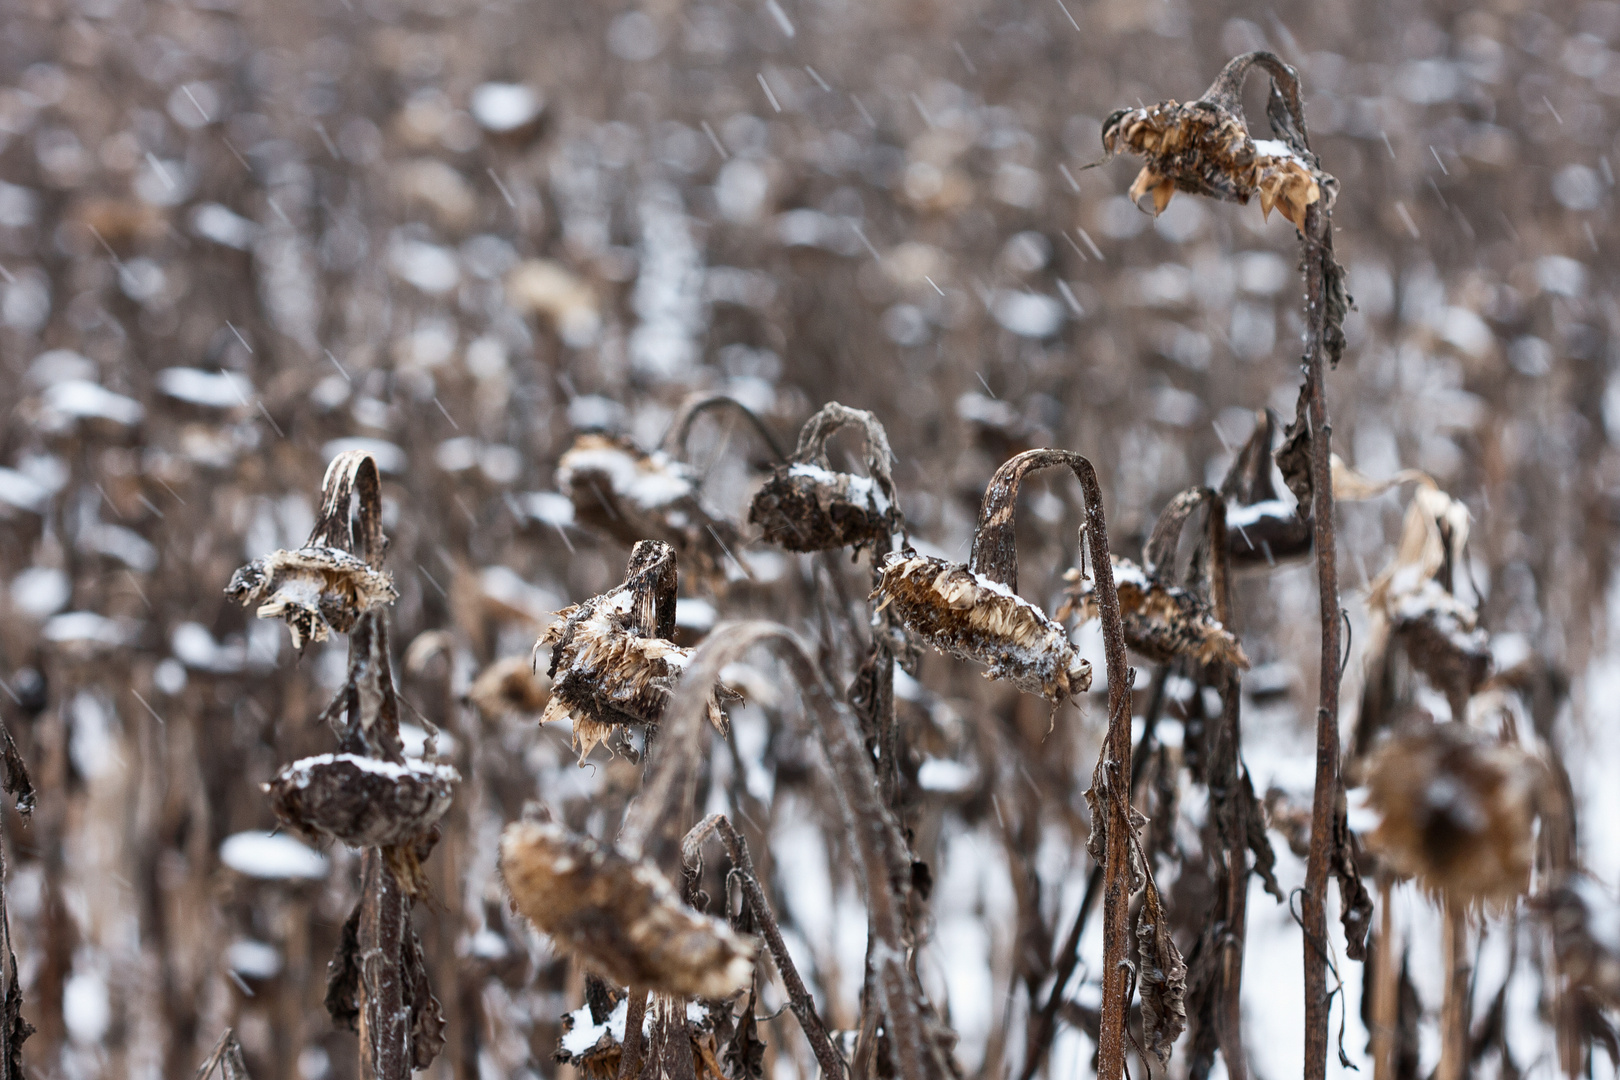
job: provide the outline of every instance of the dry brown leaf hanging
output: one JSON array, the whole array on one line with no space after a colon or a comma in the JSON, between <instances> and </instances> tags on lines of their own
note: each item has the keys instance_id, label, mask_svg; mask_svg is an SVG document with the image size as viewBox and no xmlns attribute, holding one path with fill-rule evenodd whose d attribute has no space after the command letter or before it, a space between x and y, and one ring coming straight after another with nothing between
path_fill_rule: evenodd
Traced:
<instances>
[{"instance_id":1,"label":"dry brown leaf hanging","mask_svg":"<svg viewBox=\"0 0 1620 1080\"><path fill-rule=\"evenodd\" d=\"M500 871L516 909L567 951L575 954L589 967L622 985L647 987L666 994L705 998L728 997L744 989L752 976L756 943L735 933L722 921L699 913L681 903L671 884L656 867L552 823L519 822L507 826L501 838Z\"/></svg>"},{"instance_id":2,"label":"dry brown leaf hanging","mask_svg":"<svg viewBox=\"0 0 1620 1080\"><path fill-rule=\"evenodd\" d=\"M1368 804L1381 817L1368 842L1399 874L1416 877L1425 888L1461 904L1509 901L1526 891L1535 854L1533 824L1537 814L1537 790L1546 780L1545 768L1529 754L1452 721L1390 739L1375 752L1368 767Z\"/></svg>"},{"instance_id":3,"label":"dry brown leaf hanging","mask_svg":"<svg viewBox=\"0 0 1620 1080\"><path fill-rule=\"evenodd\" d=\"M850 546L857 551L867 544L886 551L891 537L903 527L891 475L893 457L883 427L871 413L830 402L806 422L791 461L778 466L752 501L748 521L762 528L765 540L796 552L810 552ZM860 426L865 434L867 477L832 471L826 448L827 439L843 426Z\"/></svg>"},{"instance_id":4,"label":"dry brown leaf hanging","mask_svg":"<svg viewBox=\"0 0 1620 1080\"><path fill-rule=\"evenodd\" d=\"M630 441L598 433L582 434L560 459L555 479L559 488L572 501L577 522L631 545L648 538L670 543L704 580L725 580L725 564L740 542L735 526L706 507L700 497L697 477L691 468L662 451L648 453Z\"/></svg>"},{"instance_id":5,"label":"dry brown leaf hanging","mask_svg":"<svg viewBox=\"0 0 1620 1080\"><path fill-rule=\"evenodd\" d=\"M1219 663L1247 669L1250 665L1236 637L1215 618L1209 606L1192 590L1162 583L1130 560L1115 555L1112 560L1127 646L1155 662L1166 663L1180 657L1190 657L1204 665ZM1083 623L1100 615L1090 577L1082 577L1078 568L1072 568L1064 575L1069 584L1066 599L1056 615L1062 621L1075 614Z\"/></svg>"},{"instance_id":6,"label":"dry brown leaf hanging","mask_svg":"<svg viewBox=\"0 0 1620 1080\"><path fill-rule=\"evenodd\" d=\"M556 620L541 634L536 647L551 647L551 696L540 722L570 720L581 760L624 725L658 725L675 686L693 652L673 643L677 583L676 554L666 542L643 540L633 548L625 582L612 591L560 611ZM709 697L708 718L718 731L726 728L721 698L736 696L716 685Z\"/></svg>"},{"instance_id":7,"label":"dry brown leaf hanging","mask_svg":"<svg viewBox=\"0 0 1620 1080\"><path fill-rule=\"evenodd\" d=\"M1144 1041L1162 1064L1168 1062L1173 1045L1188 1023L1185 1005L1187 966L1173 940L1156 885L1150 879L1143 893L1143 900L1136 927L1138 970L1138 986L1141 1002Z\"/></svg>"},{"instance_id":8,"label":"dry brown leaf hanging","mask_svg":"<svg viewBox=\"0 0 1620 1080\"><path fill-rule=\"evenodd\" d=\"M347 633L364 612L391 603L397 596L390 574L351 553L350 500L359 493L362 527L380 534L380 484L374 461L363 452L348 451L333 459L324 477L320 515L308 541L296 551L278 550L236 570L225 592L243 606L257 604L258 618L280 618L287 623L295 650L308 643L326 641L332 631ZM380 564L381 550L372 559Z\"/></svg>"}]
</instances>

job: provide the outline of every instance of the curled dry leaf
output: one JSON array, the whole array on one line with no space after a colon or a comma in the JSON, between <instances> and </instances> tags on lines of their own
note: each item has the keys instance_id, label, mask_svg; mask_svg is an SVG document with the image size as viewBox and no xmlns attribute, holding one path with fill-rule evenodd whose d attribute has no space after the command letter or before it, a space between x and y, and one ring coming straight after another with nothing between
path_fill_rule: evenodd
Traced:
<instances>
[{"instance_id":1,"label":"curled dry leaf","mask_svg":"<svg viewBox=\"0 0 1620 1080\"><path fill-rule=\"evenodd\" d=\"M1091 688L1091 664L1078 654L1062 625L1007 586L965 566L918 554L892 553L883 561L881 578L872 596L893 609L905 626L941 652L987 665L986 677L1007 680L1020 689L1058 704Z\"/></svg>"},{"instance_id":2,"label":"curled dry leaf","mask_svg":"<svg viewBox=\"0 0 1620 1080\"><path fill-rule=\"evenodd\" d=\"M675 552L662 541L639 541L632 552L625 582L611 592L559 611L558 618L541 634L536 647L551 647L551 696L540 722L570 720L581 761L597 745L609 739L616 727L638 724L656 726L662 718L675 685L693 653L673 643L677 576ZM726 729L721 700L736 696L717 684L709 696L708 718L718 731Z\"/></svg>"},{"instance_id":3,"label":"curled dry leaf","mask_svg":"<svg viewBox=\"0 0 1620 1080\"><path fill-rule=\"evenodd\" d=\"M643 986L666 994L704 998L729 997L745 988L752 976L756 942L735 933L723 921L700 914L682 904L665 876L649 863L634 859L553 823L517 822L506 827L501 840L500 870L516 909L563 948L578 955L586 965L622 985Z\"/></svg>"},{"instance_id":4,"label":"curled dry leaf","mask_svg":"<svg viewBox=\"0 0 1620 1080\"><path fill-rule=\"evenodd\" d=\"M415 760L398 763L352 754L322 754L294 762L261 787L268 794L279 821L307 836L329 836L355 847L388 847L408 842L426 833L447 811L460 776L452 766Z\"/></svg>"},{"instance_id":5,"label":"curled dry leaf","mask_svg":"<svg viewBox=\"0 0 1620 1080\"><path fill-rule=\"evenodd\" d=\"M1187 1017L1185 1006L1187 966L1173 940L1156 885L1150 879L1145 890L1135 932L1138 952L1138 985L1141 1002L1144 1041L1162 1063L1167 1063L1174 1043L1186 1027Z\"/></svg>"},{"instance_id":6,"label":"curled dry leaf","mask_svg":"<svg viewBox=\"0 0 1620 1080\"><path fill-rule=\"evenodd\" d=\"M1250 664L1236 637L1215 618L1211 609L1194 591L1161 582L1128 559L1114 555L1112 561L1127 646L1157 663L1166 663L1181 657L1189 657L1204 665L1219 663L1247 670ZM1076 615L1083 622L1098 617L1099 612L1090 577L1082 577L1078 568L1072 568L1064 574L1068 585L1066 599L1056 615L1060 621Z\"/></svg>"},{"instance_id":7,"label":"curled dry leaf","mask_svg":"<svg viewBox=\"0 0 1620 1080\"><path fill-rule=\"evenodd\" d=\"M763 528L765 540L799 553L851 546L858 552L864 545L886 550L891 537L903 527L891 476L893 458L884 429L872 414L830 402L806 422L791 461L778 466L752 501L748 521ZM831 471L825 444L834 432L845 426L860 426L865 432L867 477Z\"/></svg>"},{"instance_id":8,"label":"curled dry leaf","mask_svg":"<svg viewBox=\"0 0 1620 1080\"><path fill-rule=\"evenodd\" d=\"M1537 760L1515 746L1499 743L1458 723L1444 723L1391 739L1376 751L1368 767L1369 804L1382 818L1368 841L1400 874L1416 877L1425 888L1461 904L1510 901L1527 890L1535 852L1533 826L1538 811L1537 790L1546 780L1545 770Z\"/></svg>"},{"instance_id":9,"label":"curled dry leaf","mask_svg":"<svg viewBox=\"0 0 1620 1080\"><path fill-rule=\"evenodd\" d=\"M468 689L467 698L485 717L496 718L513 714L541 714L551 699L548 681L536 672L531 659L523 657L507 657L492 664L479 674Z\"/></svg>"},{"instance_id":10,"label":"curled dry leaf","mask_svg":"<svg viewBox=\"0 0 1620 1080\"><path fill-rule=\"evenodd\" d=\"M556 477L559 489L571 499L578 522L631 545L648 538L664 541L692 562L701 578L724 580L723 566L740 539L733 524L706 508L699 496L697 477L690 468L661 451L648 453L627 440L596 433L582 434L559 461Z\"/></svg>"}]
</instances>

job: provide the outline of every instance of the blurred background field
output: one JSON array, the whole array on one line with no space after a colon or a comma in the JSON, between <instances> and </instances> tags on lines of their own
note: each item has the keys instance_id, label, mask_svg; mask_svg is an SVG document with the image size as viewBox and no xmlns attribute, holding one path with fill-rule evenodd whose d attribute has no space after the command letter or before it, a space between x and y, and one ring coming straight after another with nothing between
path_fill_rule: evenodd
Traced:
<instances>
[{"instance_id":1,"label":"blurred background field","mask_svg":"<svg viewBox=\"0 0 1620 1080\"><path fill-rule=\"evenodd\" d=\"M1368 477L1422 468L1472 511L1471 579L1500 669L1523 671L1527 722L1564 759L1581 813L1580 854L1611 895L1620 880L1620 607L1613 573L1620 505L1620 308L1614 299L1620 3L1103 0L650 0L640 5L451 0L13 0L0 11L0 712L29 760L40 803L30 822L5 811L9 911L26 993L30 1075L67 1078L188 1076L228 1023L239 1030L255 1078L352 1077L355 1044L323 1012L324 966L356 891L356 856L227 839L274 826L259 786L284 762L329 748L313 719L344 672L341 640L294 655L280 626L237 608L221 592L236 565L308 534L322 469L341 448L370 448L381 466L398 601L390 613L405 695L467 779L428 870L435 895L415 916L451 1027L433 1077L552 1077L560 1014L579 1005L580 976L507 909L494 868L497 831L534 798L577 829L611 835L640 768L603 752L577 768L564 731L538 728L532 701L465 702L472 680L500 659L526 658L549 613L619 582L627 549L578 526L552 475L577 430L611 429L653 448L688 394L725 392L755 410L783 442L827 399L873 411L889 429L903 511L916 539L963 559L985 481L1011 452L1047 444L1086 453L1100 468L1115 551L1133 555L1174 492L1221 476L1267 404L1292 416L1301 326L1295 231L1279 215L1180 197L1156 220L1128 202L1134 161L1098 167L1101 122L1114 108L1198 95L1233 53L1269 47L1301 71L1314 146L1340 183L1336 243L1356 300L1344 364L1329 377L1335 450ZM1102 683L1048 735L1049 707L933 655L898 691L917 749L918 844L937 880L922 980L957 1031L964 1074L997 1078L1021 1056L1032 973L1073 915L1086 872L1084 799L1103 726ZM813 751L779 724L769 682L755 688L714 757L711 799L745 817L792 945L832 1027L853 1025L866 923L843 843L818 831ZM1237 620L1248 656L1245 755L1256 787L1309 803L1317 630L1309 562L1238 577ZM1291 1076L1301 1057L1300 933L1288 911L1254 890L1244 1017L1256 1076ZM750 543L726 555L718 588L683 573L682 640L696 640L716 618L759 614L813 628L812 564ZM1523 1072L1556 1070L1534 932L1503 918L1485 932L1475 1013L1506 984L1506 1041ZM1343 729L1353 727L1367 621L1360 591L1391 556L1404 505L1394 493L1340 511L1340 574L1353 633ZM1079 500L1071 482L1032 483L1021 520L1022 593L1051 607L1075 558ZM717 412L698 421L686 450L712 507L738 521L770 455L752 430ZM1408 890L1398 894L1416 991L1431 1013L1439 1002L1438 915ZM773 1077L814 1075L798 1030L785 1018L765 1027ZM1359 966L1342 959L1349 1059L1367 1070ZM1067 1024L1053 1048L1053 1078L1090 1075L1091 1041ZM1274 832L1285 889L1304 868ZM1432 1015L1421 1030L1425 1076L1439 1053ZM866 568L845 566L850 597L867 589ZM1097 636L1078 638L1101 674Z\"/></svg>"}]
</instances>

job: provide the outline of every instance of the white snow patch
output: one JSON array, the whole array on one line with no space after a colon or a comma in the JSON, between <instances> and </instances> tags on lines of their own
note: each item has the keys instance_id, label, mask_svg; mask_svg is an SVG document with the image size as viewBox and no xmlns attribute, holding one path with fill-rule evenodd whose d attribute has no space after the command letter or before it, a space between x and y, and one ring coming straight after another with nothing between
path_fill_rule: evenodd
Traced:
<instances>
[{"instance_id":1,"label":"white snow patch","mask_svg":"<svg viewBox=\"0 0 1620 1080\"><path fill-rule=\"evenodd\" d=\"M269 880L320 880L328 874L329 862L325 856L290 836L262 831L248 831L234 834L226 838L220 849L220 860L229 868L250 877Z\"/></svg>"}]
</instances>

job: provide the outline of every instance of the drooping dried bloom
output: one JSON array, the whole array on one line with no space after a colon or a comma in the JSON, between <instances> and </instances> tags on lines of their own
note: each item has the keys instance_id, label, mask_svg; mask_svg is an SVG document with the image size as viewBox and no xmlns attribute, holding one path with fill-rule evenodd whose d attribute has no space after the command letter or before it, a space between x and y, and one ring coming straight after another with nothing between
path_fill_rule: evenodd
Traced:
<instances>
[{"instance_id":1,"label":"drooping dried bloom","mask_svg":"<svg viewBox=\"0 0 1620 1080\"><path fill-rule=\"evenodd\" d=\"M1184 104L1173 101L1113 113L1103 127L1102 140L1108 155L1127 151L1147 159L1128 193L1134 202L1152 193L1155 214L1163 212L1177 190L1243 204L1258 196L1265 216L1275 207L1297 228L1303 229L1306 208L1335 193L1337 183L1318 168L1314 156L1296 139L1253 140L1241 115L1237 93L1248 68L1259 62L1269 68L1274 79L1284 72L1296 95L1297 84L1280 60L1273 66L1265 59L1270 54L1251 54L1233 61L1201 99Z\"/></svg>"},{"instance_id":2,"label":"drooping dried bloom","mask_svg":"<svg viewBox=\"0 0 1620 1080\"><path fill-rule=\"evenodd\" d=\"M748 521L763 528L765 540L796 552L809 552L852 546L857 552L867 544L883 550L902 525L891 477L892 456L884 429L872 414L830 402L806 422L791 461L777 467L752 501ZM848 424L861 426L866 436L868 477L831 471L825 445L833 433Z\"/></svg>"},{"instance_id":3,"label":"drooping dried bloom","mask_svg":"<svg viewBox=\"0 0 1620 1080\"><path fill-rule=\"evenodd\" d=\"M310 544L295 551L279 550L237 569L225 592L243 606L257 604L257 618L279 618L287 622L294 649L302 649L306 642L324 642L332 632L347 633L366 610L391 603L397 596L390 573L370 568L363 560L337 548Z\"/></svg>"},{"instance_id":4,"label":"drooping dried bloom","mask_svg":"<svg viewBox=\"0 0 1620 1080\"><path fill-rule=\"evenodd\" d=\"M1219 663L1247 669L1250 665L1236 637L1215 618L1208 604L1190 589L1165 584L1128 559L1114 555L1112 561L1127 646L1159 664L1181 657L1190 657L1205 665ZM1083 577L1078 568L1072 568L1064 575L1069 584L1065 601L1056 614L1060 622L1076 614L1082 622L1098 617L1099 611L1090 577Z\"/></svg>"},{"instance_id":5,"label":"drooping dried bloom","mask_svg":"<svg viewBox=\"0 0 1620 1080\"><path fill-rule=\"evenodd\" d=\"M237 569L225 593L242 605L258 604L256 615L261 618L280 618L287 622L294 647L301 650L307 641L324 642L332 631L348 633L363 613L392 602L397 597L390 574L380 568L382 554L380 481L373 458L361 451L347 451L332 459L323 481L322 502L315 526L304 546L295 551L279 550ZM361 536L354 537L350 517L350 502L358 493Z\"/></svg>"},{"instance_id":6,"label":"drooping dried bloom","mask_svg":"<svg viewBox=\"0 0 1620 1080\"><path fill-rule=\"evenodd\" d=\"M882 576L873 597L893 607L905 627L943 653L987 665L986 677L1005 680L1056 705L1091 688L1091 664L1079 655L1063 626L1006 586L962 565L918 554L891 553L882 564Z\"/></svg>"},{"instance_id":7,"label":"drooping dried bloom","mask_svg":"<svg viewBox=\"0 0 1620 1080\"><path fill-rule=\"evenodd\" d=\"M725 923L684 906L666 878L650 863L628 858L614 849L550 823L517 822L507 826L501 838L500 871L516 909L563 948L576 954L587 966L621 985L642 986L664 993L689 997L728 997L746 987L752 975L756 943L733 932Z\"/></svg>"},{"instance_id":8,"label":"drooping dried bloom","mask_svg":"<svg viewBox=\"0 0 1620 1080\"><path fill-rule=\"evenodd\" d=\"M296 761L260 787L268 794L279 821L310 838L328 836L355 847L388 847L408 842L426 833L448 810L459 774L452 766L416 760L397 763L354 754L324 754Z\"/></svg>"},{"instance_id":9,"label":"drooping dried bloom","mask_svg":"<svg viewBox=\"0 0 1620 1080\"><path fill-rule=\"evenodd\" d=\"M1488 678L1492 664L1488 634L1478 626L1475 608L1456 597L1454 586L1463 569L1470 517L1465 506L1440 490L1424 477L1409 506L1395 557L1373 582L1367 600L1374 617L1371 651L1379 653L1390 634L1403 646L1409 659L1451 702L1455 719L1462 717L1466 701Z\"/></svg>"},{"instance_id":10,"label":"drooping dried bloom","mask_svg":"<svg viewBox=\"0 0 1620 1080\"><path fill-rule=\"evenodd\" d=\"M641 541L633 548L625 582L611 592L559 611L557 620L542 633L536 647L551 646L551 697L540 722L570 720L581 761L598 744L608 740L616 727L639 724L655 726L660 722L675 685L693 653L672 643L677 582L676 555L669 545L660 541ZM717 685L709 698L709 719L718 731L726 728L720 700L726 692Z\"/></svg>"},{"instance_id":11,"label":"drooping dried bloom","mask_svg":"<svg viewBox=\"0 0 1620 1080\"><path fill-rule=\"evenodd\" d=\"M1540 763L1519 748L1494 741L1454 721L1390 739L1374 753L1368 769L1369 805L1382 819L1368 841L1401 874L1416 877L1424 887L1461 904L1508 901L1526 891L1534 858L1533 823L1538 811L1536 791L1546 778Z\"/></svg>"},{"instance_id":12,"label":"drooping dried bloom","mask_svg":"<svg viewBox=\"0 0 1620 1080\"><path fill-rule=\"evenodd\" d=\"M507 657L492 664L477 676L467 692L467 697L485 717L495 718L516 713L539 714L552 699L547 681L535 672L531 659L522 657Z\"/></svg>"},{"instance_id":13,"label":"drooping dried bloom","mask_svg":"<svg viewBox=\"0 0 1620 1080\"><path fill-rule=\"evenodd\" d=\"M630 545L649 538L665 542L686 558L704 579L724 578L724 565L739 541L735 526L702 504L694 471L662 451L648 453L627 440L597 433L582 434L559 461L556 478L559 489L571 499L578 522Z\"/></svg>"}]
</instances>

